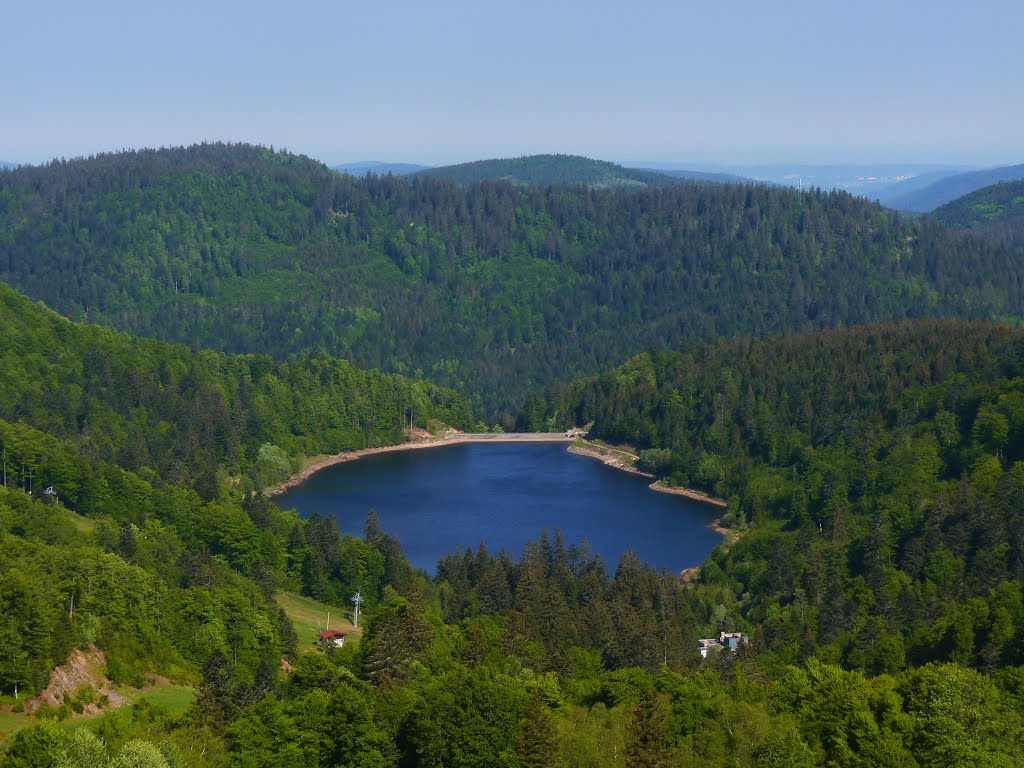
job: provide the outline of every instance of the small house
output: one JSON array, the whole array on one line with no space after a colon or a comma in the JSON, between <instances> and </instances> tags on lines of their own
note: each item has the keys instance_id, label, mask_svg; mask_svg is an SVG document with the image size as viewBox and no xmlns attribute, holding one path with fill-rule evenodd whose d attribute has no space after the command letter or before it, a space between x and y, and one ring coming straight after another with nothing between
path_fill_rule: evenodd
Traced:
<instances>
[{"instance_id":1,"label":"small house","mask_svg":"<svg viewBox=\"0 0 1024 768\"><path fill-rule=\"evenodd\" d=\"M709 651L713 648L718 649L722 648L716 639L711 638L709 639L702 639L698 640L698 648L702 658L706 658Z\"/></svg>"},{"instance_id":2,"label":"small house","mask_svg":"<svg viewBox=\"0 0 1024 768\"><path fill-rule=\"evenodd\" d=\"M698 639L698 650L702 658L706 658L709 652L713 649L717 652L724 650L736 651L743 645L749 643L749 638L746 634L739 632L721 632L718 638Z\"/></svg>"},{"instance_id":3,"label":"small house","mask_svg":"<svg viewBox=\"0 0 1024 768\"><path fill-rule=\"evenodd\" d=\"M326 630L317 633L317 646L323 649L343 647L345 638L348 633L336 630Z\"/></svg>"},{"instance_id":4,"label":"small house","mask_svg":"<svg viewBox=\"0 0 1024 768\"><path fill-rule=\"evenodd\" d=\"M720 633L720 643L729 650L736 651L740 646L749 643L749 639L746 634L738 632Z\"/></svg>"}]
</instances>

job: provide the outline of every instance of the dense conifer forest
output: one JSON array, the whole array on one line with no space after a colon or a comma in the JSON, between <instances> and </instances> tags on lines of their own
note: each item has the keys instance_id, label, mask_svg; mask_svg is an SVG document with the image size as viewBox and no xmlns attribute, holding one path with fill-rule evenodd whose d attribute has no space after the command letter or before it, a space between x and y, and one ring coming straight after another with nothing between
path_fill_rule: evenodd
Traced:
<instances>
[{"instance_id":1,"label":"dense conifer forest","mask_svg":"<svg viewBox=\"0 0 1024 768\"><path fill-rule=\"evenodd\" d=\"M1024 228L1024 180L1004 182L979 189L940 207L931 214L932 218L946 225L963 228L983 227L996 231L1005 227Z\"/></svg>"},{"instance_id":2,"label":"dense conifer forest","mask_svg":"<svg viewBox=\"0 0 1024 768\"><path fill-rule=\"evenodd\" d=\"M486 180L461 186L445 179L342 176L307 158L247 145L204 144L186 148L118 153L0 172L0 279L67 315L138 334L231 352L271 354L279 359L317 349L371 368L422 376L463 392L489 422L505 413L506 427L525 396L553 382L599 373L646 349L673 346L687 339L794 331L923 316L1020 318L1022 290L1019 248L1000 240L960 233L928 221L911 221L844 193L688 182L630 190L572 186L525 186Z\"/></svg>"},{"instance_id":3,"label":"dense conifer forest","mask_svg":"<svg viewBox=\"0 0 1024 768\"><path fill-rule=\"evenodd\" d=\"M806 642L820 656L875 675L935 661L952 661L987 670L1024 663L1024 519L1024 333L1017 329L958 321L917 321L762 341L743 340L636 358L614 372L532 399L524 419L530 423L592 421L597 435L642 446L641 462L671 483L703 489L731 500L725 523L746 532L734 547L719 550L701 571L702 584L722 590L722 610L761 632L765 644L797 661Z\"/></svg>"},{"instance_id":4,"label":"dense conifer forest","mask_svg":"<svg viewBox=\"0 0 1024 768\"><path fill-rule=\"evenodd\" d=\"M121 153L0 172L0 276L78 323L0 285L0 766L372 766L1014 766L1024 748L1024 331L1012 324L1021 316L1020 242L1010 228L960 232L928 219L913 222L845 194L685 182L637 189L341 176L306 158L246 145L204 145L182 149ZM672 484L723 496L730 535L689 578L649 568L630 552L611 564L556 531L540 531L521 554L466 547L443 557L432 575L412 568L371 510L362 537L340 535L333 519L282 511L261 492L295 471L306 457L402 441L409 421L471 428L503 411L505 426L544 431L589 424L592 437L636 447L642 467ZM338 627L355 591L364 598L360 628L339 648L313 648L321 615ZM697 640L740 631L749 642L701 658Z\"/></svg>"},{"instance_id":5,"label":"dense conifer forest","mask_svg":"<svg viewBox=\"0 0 1024 768\"><path fill-rule=\"evenodd\" d=\"M402 442L410 418L422 428L430 420L461 427L473 426L463 397L425 382L358 369L346 362L311 354L283 364L261 355L233 356L131 337L104 327L73 323L0 285L0 419L26 424L73 445L87 456L171 483L182 483L209 499L232 485L240 491L259 489L288 477L307 456ZM38 465L32 453L19 453L8 445L10 484L27 487L30 476L37 490L56 483L57 478ZM69 502L77 497L90 472L84 468L81 480L61 476L59 484Z\"/></svg>"},{"instance_id":6,"label":"dense conifer forest","mask_svg":"<svg viewBox=\"0 0 1024 768\"><path fill-rule=\"evenodd\" d=\"M378 439L394 437L408 397L419 391L436 417L460 418L465 407L454 394L318 357L287 363L201 352L69 322L9 291L3 293L2 441L8 476L0 495L0 732L7 733L0 766L311 766L1012 765L1024 746L1021 472L1024 447L1024 333L1006 327L958 321L931 321L711 344L640 357L611 373L532 397L521 417L528 428L593 419L595 434L644 446L643 461L666 478L727 495L737 542L719 547L692 583L650 569L629 553L614 565L546 530L517 557L476 547L445 556L433 576L410 568L397 541L369 514L363 539L340 535L331 519L299 520L256 493L265 441L305 450L321 439L365 445L367 432L339 426L338 438L323 438L301 415L314 404L336 414L364 396L380 410ZM286 608L299 598L339 610L357 588L364 596L365 634L328 653L316 650ZM82 685L35 709L52 671L76 650L99 654L105 693ZM746 632L750 644L701 659L695 640L726 630ZM150 692L193 688L196 694L171 709ZM213 484L196 483L189 455L216 466ZM229 418L193 413L216 390ZM146 449L117 450L135 430Z\"/></svg>"}]
</instances>

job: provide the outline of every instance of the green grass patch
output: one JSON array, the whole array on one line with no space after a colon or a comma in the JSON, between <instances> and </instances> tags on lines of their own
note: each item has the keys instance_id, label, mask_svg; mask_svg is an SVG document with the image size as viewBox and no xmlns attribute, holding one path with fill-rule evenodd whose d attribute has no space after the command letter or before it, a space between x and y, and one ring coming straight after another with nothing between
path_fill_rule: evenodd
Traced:
<instances>
[{"instance_id":1,"label":"green grass patch","mask_svg":"<svg viewBox=\"0 0 1024 768\"><path fill-rule=\"evenodd\" d=\"M165 707L173 717L183 714L191 705L195 701L196 695L195 689L190 686L171 684L164 684L142 690L139 699L144 700L155 706Z\"/></svg>"},{"instance_id":2,"label":"green grass patch","mask_svg":"<svg viewBox=\"0 0 1024 768\"><path fill-rule=\"evenodd\" d=\"M347 618L349 611L335 606L331 606L308 597L289 593L278 593L275 597L276 602L283 608L291 621L299 640L299 652L306 652L315 649L317 633L325 629L328 612L330 613L330 628L336 630L352 629L352 624ZM346 643L358 642L359 636L346 639Z\"/></svg>"},{"instance_id":3,"label":"green grass patch","mask_svg":"<svg viewBox=\"0 0 1024 768\"><path fill-rule=\"evenodd\" d=\"M144 700L153 705L163 707L173 716L181 716L195 700L196 694L193 687L168 683L146 688L136 692L121 691L128 696L124 706L129 706L137 701ZM0 710L0 744L19 730L36 725L39 721L25 713L16 713ZM93 723L116 709L107 708L94 715L68 717L58 723L59 727L70 730Z\"/></svg>"},{"instance_id":4,"label":"green grass patch","mask_svg":"<svg viewBox=\"0 0 1024 768\"><path fill-rule=\"evenodd\" d=\"M76 530L83 533L88 533L94 531L95 527L95 521L80 515L68 509L65 510L67 519Z\"/></svg>"},{"instance_id":5,"label":"green grass patch","mask_svg":"<svg viewBox=\"0 0 1024 768\"><path fill-rule=\"evenodd\" d=\"M27 715L23 713L15 713L4 711L0 711L0 744L11 735L20 730L33 724L32 719Z\"/></svg>"}]
</instances>

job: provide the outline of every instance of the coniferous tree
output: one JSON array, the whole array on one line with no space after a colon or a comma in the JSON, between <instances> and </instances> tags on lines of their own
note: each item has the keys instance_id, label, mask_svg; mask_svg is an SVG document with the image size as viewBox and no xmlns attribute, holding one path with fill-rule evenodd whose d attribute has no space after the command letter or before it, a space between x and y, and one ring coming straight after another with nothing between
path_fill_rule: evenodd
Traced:
<instances>
[{"instance_id":1,"label":"coniferous tree","mask_svg":"<svg viewBox=\"0 0 1024 768\"><path fill-rule=\"evenodd\" d=\"M668 710L664 698L652 690L643 695L633 713L633 718L629 726L625 757L628 768L667 768L671 763L671 754L669 745Z\"/></svg>"},{"instance_id":2,"label":"coniferous tree","mask_svg":"<svg viewBox=\"0 0 1024 768\"><path fill-rule=\"evenodd\" d=\"M549 768L553 765L554 747L554 732L549 711L539 692L535 690L529 704L518 741L516 752L521 765L525 768Z\"/></svg>"}]
</instances>

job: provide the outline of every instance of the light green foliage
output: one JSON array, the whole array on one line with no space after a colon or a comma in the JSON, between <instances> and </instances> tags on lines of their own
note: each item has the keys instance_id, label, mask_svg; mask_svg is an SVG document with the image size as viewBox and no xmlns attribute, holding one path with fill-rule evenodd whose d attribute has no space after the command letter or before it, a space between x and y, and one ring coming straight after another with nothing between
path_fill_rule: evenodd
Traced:
<instances>
[{"instance_id":1,"label":"light green foliage","mask_svg":"<svg viewBox=\"0 0 1024 768\"><path fill-rule=\"evenodd\" d=\"M266 442L259 449L255 468L258 484L262 487L267 487L280 482L288 478L292 471L292 465L286 452L278 446Z\"/></svg>"},{"instance_id":2,"label":"light green foliage","mask_svg":"<svg viewBox=\"0 0 1024 768\"><path fill-rule=\"evenodd\" d=\"M114 760L109 764L110 768L170 768L167 761L159 748L150 742L139 740L134 740L125 745Z\"/></svg>"},{"instance_id":3,"label":"light green foliage","mask_svg":"<svg viewBox=\"0 0 1024 768\"><path fill-rule=\"evenodd\" d=\"M1024 736L1021 712L1009 707L992 682L974 671L951 665L930 665L909 673L900 687L909 715L908 726L912 727L912 741L919 765L924 768L984 766L992 768L1015 765L1021 755L1012 745Z\"/></svg>"},{"instance_id":4,"label":"light green foliage","mask_svg":"<svg viewBox=\"0 0 1024 768\"><path fill-rule=\"evenodd\" d=\"M44 722L36 726L18 731L6 746L6 750L0 758L0 768L64 768L72 743L72 738L68 733L49 722Z\"/></svg>"},{"instance_id":5,"label":"light green foliage","mask_svg":"<svg viewBox=\"0 0 1024 768\"><path fill-rule=\"evenodd\" d=\"M437 676L421 687L422 705L413 715L409 735L419 759L419 764L425 768L468 768L481 765L513 765L516 738L527 707L526 691L511 678L490 668L482 666L471 672L459 669Z\"/></svg>"}]
</instances>

